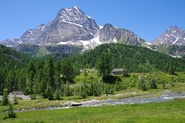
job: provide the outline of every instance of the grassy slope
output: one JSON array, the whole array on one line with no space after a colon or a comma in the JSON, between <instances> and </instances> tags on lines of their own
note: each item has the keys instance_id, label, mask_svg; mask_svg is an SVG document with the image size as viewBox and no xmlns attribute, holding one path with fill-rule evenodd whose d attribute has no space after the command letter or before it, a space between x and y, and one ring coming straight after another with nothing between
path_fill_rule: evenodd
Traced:
<instances>
[{"instance_id":1,"label":"grassy slope","mask_svg":"<svg viewBox=\"0 0 185 123\"><path fill-rule=\"evenodd\" d=\"M71 123L75 122L80 123L115 123L132 122L141 123L145 122L156 123L180 123L185 121L185 99L181 99L177 100L174 100L169 102L155 103L142 104L126 105L107 106L95 107L75 108L58 110L46 111L34 111L17 113L17 118L15 119L1 120L3 116L0 116L0 122L3 123L37 123L41 122L46 123Z\"/></svg>"}]
</instances>

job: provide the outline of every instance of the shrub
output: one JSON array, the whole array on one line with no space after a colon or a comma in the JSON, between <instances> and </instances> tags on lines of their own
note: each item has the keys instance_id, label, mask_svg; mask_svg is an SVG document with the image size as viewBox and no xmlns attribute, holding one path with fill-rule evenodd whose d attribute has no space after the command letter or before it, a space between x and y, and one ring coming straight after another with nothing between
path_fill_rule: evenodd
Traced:
<instances>
[{"instance_id":1,"label":"shrub","mask_svg":"<svg viewBox=\"0 0 185 123\"><path fill-rule=\"evenodd\" d=\"M2 106L7 105L9 103L8 96L8 89L4 89L3 94L2 100L1 103Z\"/></svg>"},{"instance_id":2,"label":"shrub","mask_svg":"<svg viewBox=\"0 0 185 123\"><path fill-rule=\"evenodd\" d=\"M142 78L143 79L139 80L138 84L138 88L142 90L142 91L146 91L147 90L146 81Z\"/></svg>"},{"instance_id":3,"label":"shrub","mask_svg":"<svg viewBox=\"0 0 185 123\"><path fill-rule=\"evenodd\" d=\"M150 88L153 89L157 89L156 79L155 81L155 79L152 79L150 83Z\"/></svg>"},{"instance_id":4,"label":"shrub","mask_svg":"<svg viewBox=\"0 0 185 123\"><path fill-rule=\"evenodd\" d=\"M7 110L4 111L5 116L4 117L3 119L12 118L16 118L16 114L13 110L13 107L11 103L8 103L9 106Z\"/></svg>"},{"instance_id":5,"label":"shrub","mask_svg":"<svg viewBox=\"0 0 185 123\"><path fill-rule=\"evenodd\" d=\"M18 104L18 101L16 95L15 95L13 100L13 104L16 105Z\"/></svg>"}]
</instances>

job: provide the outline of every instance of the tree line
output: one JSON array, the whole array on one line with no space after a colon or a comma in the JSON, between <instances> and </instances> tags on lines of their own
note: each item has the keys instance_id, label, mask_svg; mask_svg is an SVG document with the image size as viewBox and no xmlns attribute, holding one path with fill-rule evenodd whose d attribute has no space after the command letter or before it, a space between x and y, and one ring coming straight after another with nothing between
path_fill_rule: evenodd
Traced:
<instances>
[{"instance_id":1,"label":"tree line","mask_svg":"<svg viewBox=\"0 0 185 123\"><path fill-rule=\"evenodd\" d=\"M105 44L98 46L94 49L86 52L81 55L74 57L73 60L75 64L82 68L87 67L85 68L90 68L95 67L97 62L99 58L104 53L109 53L110 57L111 65L111 69L116 68L121 68L125 67L130 72L145 72L158 71L167 72L170 70L168 69L173 69L175 71L184 71L185 69L185 60L180 58L174 58L165 54L157 52L158 51L153 51L147 48L136 46L127 45L119 44Z\"/></svg>"}]
</instances>

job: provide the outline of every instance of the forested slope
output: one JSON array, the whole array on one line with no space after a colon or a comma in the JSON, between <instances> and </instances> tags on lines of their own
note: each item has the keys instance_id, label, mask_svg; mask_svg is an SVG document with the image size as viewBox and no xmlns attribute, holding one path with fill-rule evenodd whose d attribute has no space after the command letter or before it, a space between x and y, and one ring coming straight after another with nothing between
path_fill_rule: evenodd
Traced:
<instances>
[{"instance_id":1,"label":"forested slope","mask_svg":"<svg viewBox=\"0 0 185 123\"><path fill-rule=\"evenodd\" d=\"M0 45L0 66L1 70L3 68L9 69L16 68L24 67L23 66L28 63L29 58L19 52L16 51L12 49L2 45Z\"/></svg>"},{"instance_id":2,"label":"forested slope","mask_svg":"<svg viewBox=\"0 0 185 123\"><path fill-rule=\"evenodd\" d=\"M20 69L24 68L29 62L30 58L10 48L6 47L2 45L0 45L0 94L2 94L2 92L7 82L11 82L9 84L11 85L12 83L16 83L15 78L16 71L18 71Z\"/></svg>"},{"instance_id":3,"label":"forested slope","mask_svg":"<svg viewBox=\"0 0 185 123\"><path fill-rule=\"evenodd\" d=\"M119 44L104 44L100 46L99 46L92 50L84 53L83 55L78 56L73 59L77 66L78 64L81 68L86 67L91 67L89 68L95 67L98 59L103 53L109 53L110 58L111 60L112 68L115 68L124 67L130 71L128 72L147 72L160 70L159 71L167 72L170 70L168 69L173 69L175 71L184 71L185 69L185 61L182 59L178 58L174 58L165 54L150 50L150 49L142 47L125 45Z\"/></svg>"}]
</instances>

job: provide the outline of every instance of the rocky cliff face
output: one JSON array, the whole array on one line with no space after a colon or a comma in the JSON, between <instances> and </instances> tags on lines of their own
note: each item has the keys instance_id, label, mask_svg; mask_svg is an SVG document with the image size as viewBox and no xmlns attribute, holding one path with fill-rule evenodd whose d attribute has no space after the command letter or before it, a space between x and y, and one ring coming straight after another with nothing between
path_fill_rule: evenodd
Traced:
<instances>
[{"instance_id":1,"label":"rocky cliff face","mask_svg":"<svg viewBox=\"0 0 185 123\"><path fill-rule=\"evenodd\" d=\"M40 25L35 29L30 29L25 32L19 39L14 39L12 40L8 39L1 42L3 44L10 47L16 47L20 44L24 44L45 45L70 45L80 45L84 46L84 50L85 49L95 48L94 47L103 43L111 43L111 42L115 43L119 43L135 45L146 45L145 41L138 36L132 32L126 29L117 28L110 24L105 24L103 28L101 30L100 28L94 19L86 15L82 10L75 6L74 7L61 9L57 14L56 18L52 21L46 24L42 24Z\"/></svg>"},{"instance_id":2,"label":"rocky cliff face","mask_svg":"<svg viewBox=\"0 0 185 123\"><path fill-rule=\"evenodd\" d=\"M131 45L135 45L139 46L143 45L143 44L145 41L135 34L129 30L125 29L118 28L110 24L106 24L100 31L100 42L107 43L111 42L116 43L121 43Z\"/></svg>"},{"instance_id":3,"label":"rocky cliff face","mask_svg":"<svg viewBox=\"0 0 185 123\"><path fill-rule=\"evenodd\" d=\"M154 44L160 45L161 44L176 45L180 45L185 46L185 30L183 30L181 29L176 26L173 26L171 27L161 35L151 42Z\"/></svg>"}]
</instances>

